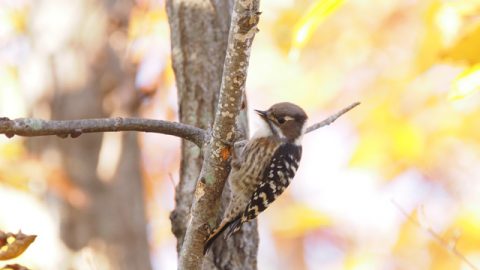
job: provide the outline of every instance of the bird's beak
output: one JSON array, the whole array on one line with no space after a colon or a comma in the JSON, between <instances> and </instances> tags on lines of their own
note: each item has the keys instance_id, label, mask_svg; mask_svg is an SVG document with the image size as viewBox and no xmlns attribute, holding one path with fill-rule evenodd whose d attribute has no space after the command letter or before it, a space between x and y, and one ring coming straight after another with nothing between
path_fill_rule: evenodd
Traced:
<instances>
[{"instance_id":1,"label":"bird's beak","mask_svg":"<svg viewBox=\"0 0 480 270\"><path fill-rule=\"evenodd\" d=\"M262 117L262 118L267 119L267 111L255 110L256 113Z\"/></svg>"}]
</instances>

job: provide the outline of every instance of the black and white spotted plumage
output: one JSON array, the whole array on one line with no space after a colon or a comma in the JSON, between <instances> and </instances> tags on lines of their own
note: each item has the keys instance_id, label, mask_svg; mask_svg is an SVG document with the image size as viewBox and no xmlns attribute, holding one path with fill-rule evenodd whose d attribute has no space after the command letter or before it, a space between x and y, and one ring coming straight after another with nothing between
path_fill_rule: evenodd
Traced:
<instances>
[{"instance_id":1,"label":"black and white spotted plumage","mask_svg":"<svg viewBox=\"0 0 480 270\"><path fill-rule=\"evenodd\" d=\"M255 218L262 212L274 201L281 195L288 186L295 175L298 168L301 157L302 147L291 143L283 143L276 150L269 164L263 174L261 182L253 194L248 205L247 206L240 219L242 223L246 222ZM238 227L232 228L232 233L239 230L241 223Z\"/></svg>"},{"instance_id":2,"label":"black and white spotted plumage","mask_svg":"<svg viewBox=\"0 0 480 270\"><path fill-rule=\"evenodd\" d=\"M205 242L204 251L206 253L214 241L225 231L225 239L242 228L242 224L256 218L262 212L283 193L295 175L300 162L302 150L301 141L304 131L304 127L307 116L301 108L291 103L280 103L273 105L268 111L257 111L264 121L264 126L255 133L245 146L242 153L232 164L232 170L228 179L231 190L231 199L221 223L216 227Z\"/></svg>"}]
</instances>

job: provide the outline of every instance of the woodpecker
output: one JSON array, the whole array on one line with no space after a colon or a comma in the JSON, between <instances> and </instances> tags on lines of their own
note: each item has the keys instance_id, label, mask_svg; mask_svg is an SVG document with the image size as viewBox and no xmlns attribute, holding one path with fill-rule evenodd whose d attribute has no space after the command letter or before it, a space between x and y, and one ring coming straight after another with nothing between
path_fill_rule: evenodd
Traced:
<instances>
[{"instance_id":1,"label":"woodpecker","mask_svg":"<svg viewBox=\"0 0 480 270\"><path fill-rule=\"evenodd\" d=\"M228 179L231 190L231 198L220 225L209 235L204 244L204 254L208 251L215 240L225 231L225 239L241 229L242 224L256 218L264 210L288 187L298 168L302 151L301 141L305 132L307 116L302 108L289 102L275 104L265 111L255 110L261 119L261 126L246 144L240 154L233 157L232 168Z\"/></svg>"}]
</instances>

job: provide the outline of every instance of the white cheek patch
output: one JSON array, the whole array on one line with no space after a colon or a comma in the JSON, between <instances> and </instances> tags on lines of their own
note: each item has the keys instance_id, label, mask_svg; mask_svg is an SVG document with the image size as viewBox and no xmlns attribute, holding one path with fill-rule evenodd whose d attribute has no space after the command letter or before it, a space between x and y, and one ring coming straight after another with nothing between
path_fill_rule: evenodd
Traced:
<instances>
[{"instance_id":1,"label":"white cheek patch","mask_svg":"<svg viewBox=\"0 0 480 270\"><path fill-rule=\"evenodd\" d=\"M255 132L252 137L252 139L256 138L267 137L272 135L272 133L269 126L268 125L263 119L259 119L261 120L257 122L259 123L258 128Z\"/></svg>"},{"instance_id":2,"label":"white cheek patch","mask_svg":"<svg viewBox=\"0 0 480 270\"><path fill-rule=\"evenodd\" d=\"M300 146L302 142L303 136L305 134L307 127L306 123L305 122L302 128L301 135L294 141L294 145L295 144Z\"/></svg>"}]
</instances>

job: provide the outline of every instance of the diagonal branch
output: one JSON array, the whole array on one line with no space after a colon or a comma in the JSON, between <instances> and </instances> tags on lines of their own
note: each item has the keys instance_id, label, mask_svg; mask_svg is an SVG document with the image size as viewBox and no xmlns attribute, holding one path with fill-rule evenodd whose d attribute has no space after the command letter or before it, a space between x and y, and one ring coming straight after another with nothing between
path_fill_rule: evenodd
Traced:
<instances>
[{"instance_id":1,"label":"diagonal branch","mask_svg":"<svg viewBox=\"0 0 480 270\"><path fill-rule=\"evenodd\" d=\"M332 123L341 116L360 104L360 102L356 102L346 107L333 115L330 116L322 121L311 126L307 128L306 133L308 133L327 125L329 125Z\"/></svg>"},{"instance_id":2,"label":"diagonal branch","mask_svg":"<svg viewBox=\"0 0 480 270\"><path fill-rule=\"evenodd\" d=\"M360 104L360 102L356 102L341 110L318 123L314 124L307 128L305 134L315 131L323 127L331 124L337 120L340 117L352 109ZM245 146L248 141L249 140L241 140L243 141L238 141L234 144L236 149L241 149Z\"/></svg>"},{"instance_id":3,"label":"diagonal branch","mask_svg":"<svg viewBox=\"0 0 480 270\"><path fill-rule=\"evenodd\" d=\"M220 197L229 173L229 161L232 150L232 145L235 139L235 119L239 115L244 92L251 46L255 35L258 31L256 26L259 20L259 0L236 0L233 8L221 86L215 119L212 129L212 135L205 153L201 172L197 182L191 213L191 217L180 254L179 269L187 269L192 270L201 269L203 260L203 244L208 234L207 229L208 225L214 227L220 204Z\"/></svg>"},{"instance_id":4,"label":"diagonal branch","mask_svg":"<svg viewBox=\"0 0 480 270\"><path fill-rule=\"evenodd\" d=\"M46 120L30 118L21 118L12 120L5 117L0 117L0 134L4 134L9 138L15 135L32 137L37 136L56 135L63 138L70 137L75 138L84 133L105 132L130 131L138 131L159 133L176 136L190 141L201 147L206 139L206 132L202 129L181 123L150 119L134 118L123 118L119 117L115 118L93 119L71 120Z\"/></svg>"},{"instance_id":5,"label":"diagonal branch","mask_svg":"<svg viewBox=\"0 0 480 270\"><path fill-rule=\"evenodd\" d=\"M463 253L458 250L455 244L451 245L429 226L424 226L421 224L407 213L407 211L402 208L396 201L392 199L391 201L394 206L413 224L421 229L425 231L442 246L453 253L456 256L473 270L477 270L480 268L478 268L470 261L467 258Z\"/></svg>"}]
</instances>

